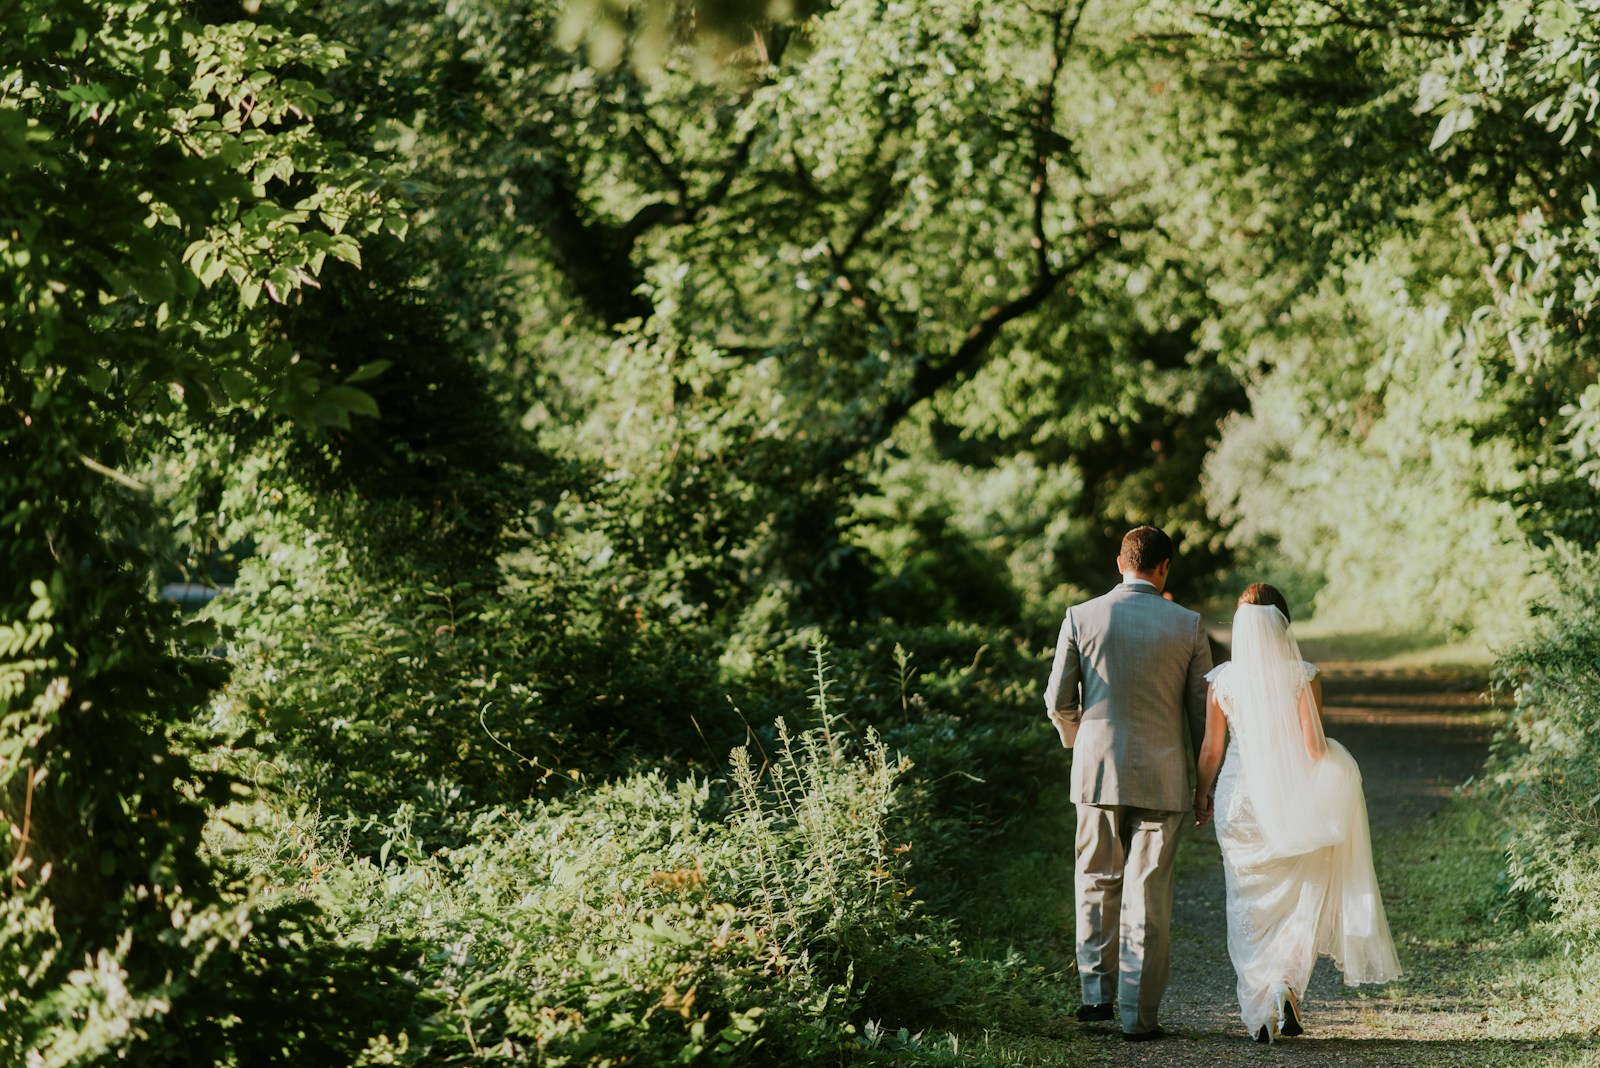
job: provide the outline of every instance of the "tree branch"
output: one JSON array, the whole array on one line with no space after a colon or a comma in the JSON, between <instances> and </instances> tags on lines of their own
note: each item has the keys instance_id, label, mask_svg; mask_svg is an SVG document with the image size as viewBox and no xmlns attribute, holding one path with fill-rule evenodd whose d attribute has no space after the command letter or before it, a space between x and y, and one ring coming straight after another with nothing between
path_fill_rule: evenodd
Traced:
<instances>
[{"instance_id":1,"label":"tree branch","mask_svg":"<svg viewBox=\"0 0 1600 1068\"><path fill-rule=\"evenodd\" d=\"M990 307L966 333L960 344L945 359L920 361L906 387L881 409L870 425L853 440L841 442L839 462L882 442L917 405L976 372L1006 325L1040 307L1065 279L1084 269L1118 241L1115 228L1090 228L1088 244L1068 263L1052 266L1052 244L1046 224L1050 190L1050 164L1058 137L1054 129L1057 115L1058 85L1062 61L1075 36L1089 1L1082 0L1074 6L1063 5L1046 15L1051 33L1048 69L1037 104L1028 194L1033 276L1021 293L1005 302Z\"/></svg>"},{"instance_id":2,"label":"tree branch","mask_svg":"<svg viewBox=\"0 0 1600 1068\"><path fill-rule=\"evenodd\" d=\"M881 309L871 295L872 290L853 276L850 260L868 234L882 219L898 192L898 186L891 172L876 191L842 247L836 246L831 236L826 241L830 266L837 278L839 287L851 295L851 303L865 311L880 327L887 325ZM806 323L812 322L825 305L826 289L817 294L803 318Z\"/></svg>"},{"instance_id":3,"label":"tree branch","mask_svg":"<svg viewBox=\"0 0 1600 1068\"><path fill-rule=\"evenodd\" d=\"M1350 13L1341 3L1334 0L1320 0L1321 4L1337 16L1331 24L1370 32L1393 33L1406 37L1444 41L1459 41L1467 35L1467 28L1454 23L1438 20L1426 20L1421 25L1439 28L1425 29L1418 26L1406 27L1358 18Z\"/></svg>"},{"instance_id":4,"label":"tree branch","mask_svg":"<svg viewBox=\"0 0 1600 1068\"><path fill-rule=\"evenodd\" d=\"M757 132L753 127L737 144L724 167L722 177L706 193L695 206L695 211L719 206L729 192L734 181L747 165L752 145Z\"/></svg>"},{"instance_id":5,"label":"tree branch","mask_svg":"<svg viewBox=\"0 0 1600 1068\"><path fill-rule=\"evenodd\" d=\"M675 212L660 211L660 202L648 203L637 210L627 227L631 240L635 240L648 230L664 223L686 224L695 222L703 211L719 206L729 193L734 182L747 166L758 129L752 126L736 143L723 164L720 177L702 196L695 197L681 171L669 163L647 138L637 129L630 132L676 191L678 198ZM762 49L767 67L775 67L781 60L791 35L783 28L773 30L774 43L769 50L763 42ZM670 139L670 135L655 120L648 107L641 101L638 106L638 117L659 135ZM747 92L742 98L745 103L750 98Z\"/></svg>"},{"instance_id":6,"label":"tree branch","mask_svg":"<svg viewBox=\"0 0 1600 1068\"><path fill-rule=\"evenodd\" d=\"M641 129L634 125L629 131L629 135L634 142L638 144L677 193L680 207L686 207L692 196L686 182L679 170L665 159ZM658 134L663 132L646 109L641 109L640 118Z\"/></svg>"},{"instance_id":7,"label":"tree branch","mask_svg":"<svg viewBox=\"0 0 1600 1068\"><path fill-rule=\"evenodd\" d=\"M738 142L723 169L722 176L700 199L693 211L717 207L722 203L736 178L747 166L752 146L758 130L753 126ZM771 32L773 42L770 47L766 46L765 39L758 34L758 44L765 57L767 67L774 68L780 64L789 42L792 38L792 31L782 26L775 26Z\"/></svg>"},{"instance_id":8,"label":"tree branch","mask_svg":"<svg viewBox=\"0 0 1600 1068\"><path fill-rule=\"evenodd\" d=\"M684 211L680 206L664 201L654 201L641 207L616 233L620 247L617 251L623 256L631 259L632 250L638 239L645 233L663 223L680 221L684 216Z\"/></svg>"},{"instance_id":9,"label":"tree branch","mask_svg":"<svg viewBox=\"0 0 1600 1068\"><path fill-rule=\"evenodd\" d=\"M611 325L650 313L649 303L636 292L644 273L633 260L637 244L646 234L660 226L680 226L695 223L702 212L721 205L740 174L747 169L758 129L751 128L737 141L722 166L720 178L700 197L695 196L683 171L666 157L637 126L629 133L672 188L676 200L656 199L639 206L622 225L589 218L587 207L571 186L558 183L550 200L556 210L546 229L579 293ZM767 50L768 68L778 65L792 35L782 28L773 30L773 44ZM670 142L670 134L657 123L643 99L636 99L634 113L639 122ZM604 283L606 274L623 281L620 293L607 293Z\"/></svg>"},{"instance_id":10,"label":"tree branch","mask_svg":"<svg viewBox=\"0 0 1600 1068\"><path fill-rule=\"evenodd\" d=\"M1060 268L1037 278L1022 293L1005 303L990 307L968 331L959 346L945 359L936 363L924 362L918 366L908 386L881 411L870 434L866 435L852 451L852 455L886 439L898 424L922 401L929 399L953 384L971 377L981 365L990 347L1007 324L1039 308L1064 280L1087 267L1118 242L1110 231L1097 231L1093 240L1078 256Z\"/></svg>"},{"instance_id":11,"label":"tree branch","mask_svg":"<svg viewBox=\"0 0 1600 1068\"><path fill-rule=\"evenodd\" d=\"M1042 86L1034 137L1034 156L1030 186L1032 245L1035 257L1035 285L1051 273L1049 262L1049 243L1045 228L1045 218L1049 189L1049 169L1051 138L1055 126L1058 82L1063 52L1074 36L1088 1L1081 0L1071 20L1067 20L1065 8L1059 9L1049 16L1051 31L1051 49L1047 64L1047 75Z\"/></svg>"}]
</instances>

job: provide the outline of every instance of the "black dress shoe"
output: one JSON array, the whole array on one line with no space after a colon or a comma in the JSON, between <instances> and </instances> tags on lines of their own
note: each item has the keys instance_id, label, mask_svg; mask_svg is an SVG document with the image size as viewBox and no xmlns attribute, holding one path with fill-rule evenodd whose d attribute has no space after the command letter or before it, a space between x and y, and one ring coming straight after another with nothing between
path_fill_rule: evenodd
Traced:
<instances>
[{"instance_id":1,"label":"black dress shoe","mask_svg":"<svg viewBox=\"0 0 1600 1068\"><path fill-rule=\"evenodd\" d=\"M1166 1037L1166 1032L1158 1026L1150 1030L1141 1032L1123 1032L1122 1037L1126 1042L1142 1042L1156 1040Z\"/></svg>"},{"instance_id":2,"label":"black dress shoe","mask_svg":"<svg viewBox=\"0 0 1600 1068\"><path fill-rule=\"evenodd\" d=\"M1113 1019L1115 1014L1112 1003L1098 1005L1086 1004L1082 1005L1076 1010L1075 1017L1080 1022L1089 1022L1108 1021Z\"/></svg>"},{"instance_id":3,"label":"black dress shoe","mask_svg":"<svg viewBox=\"0 0 1600 1068\"><path fill-rule=\"evenodd\" d=\"M1256 1043L1271 1045L1272 1041L1272 1036L1268 1025L1263 1025L1259 1030L1255 1036Z\"/></svg>"}]
</instances>

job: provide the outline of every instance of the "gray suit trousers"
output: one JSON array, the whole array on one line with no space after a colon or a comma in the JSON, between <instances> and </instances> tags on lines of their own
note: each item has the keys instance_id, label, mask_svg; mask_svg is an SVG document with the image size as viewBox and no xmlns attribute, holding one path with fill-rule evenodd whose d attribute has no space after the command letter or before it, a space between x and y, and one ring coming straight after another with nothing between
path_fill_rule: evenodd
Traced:
<instances>
[{"instance_id":1,"label":"gray suit trousers","mask_svg":"<svg viewBox=\"0 0 1600 1068\"><path fill-rule=\"evenodd\" d=\"M1175 855L1185 813L1118 806L1078 804L1075 857L1077 957L1083 1001L1087 1004L1119 1003L1122 1030L1127 1033L1147 1032L1157 1026L1157 1011L1169 979L1171 959L1170 920L1173 900Z\"/></svg>"}]
</instances>

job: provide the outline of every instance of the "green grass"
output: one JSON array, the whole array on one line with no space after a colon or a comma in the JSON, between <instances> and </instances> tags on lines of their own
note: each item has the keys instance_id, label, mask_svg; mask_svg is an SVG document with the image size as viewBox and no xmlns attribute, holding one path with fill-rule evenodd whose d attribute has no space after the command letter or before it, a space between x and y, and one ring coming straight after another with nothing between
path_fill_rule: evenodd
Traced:
<instances>
[{"instance_id":1,"label":"green grass","mask_svg":"<svg viewBox=\"0 0 1600 1068\"><path fill-rule=\"evenodd\" d=\"M1315 620L1297 623L1293 627L1305 658L1315 662L1356 661L1377 670L1464 670L1484 674L1495 660L1495 652L1485 640L1475 637L1451 641L1427 633L1395 633L1387 631L1352 632L1347 630L1320 627Z\"/></svg>"},{"instance_id":2,"label":"green grass","mask_svg":"<svg viewBox=\"0 0 1600 1068\"><path fill-rule=\"evenodd\" d=\"M1498 891L1503 861L1503 825L1487 800L1465 797L1381 847L1377 862L1391 887L1390 922L1400 941L1408 976L1388 997L1394 1003L1377 1010L1380 1016L1403 1011L1429 1010L1430 1042L1443 1041L1469 1046L1481 1065L1600 1065L1600 1007L1600 959L1576 955L1506 903Z\"/></svg>"},{"instance_id":3,"label":"green grass","mask_svg":"<svg viewBox=\"0 0 1600 1068\"><path fill-rule=\"evenodd\" d=\"M1068 1042L1047 1036L1010 1034L1000 1031L964 1035L946 1032L935 1035L924 1033L912 1035L903 1031L892 1034L870 1035L863 1037L863 1048L853 1056L852 1063L859 1065L914 1065L918 1068L1061 1068L1072 1068L1083 1063L1082 1055Z\"/></svg>"},{"instance_id":4,"label":"green grass","mask_svg":"<svg viewBox=\"0 0 1600 1068\"><path fill-rule=\"evenodd\" d=\"M1484 675L1496 658L1497 650L1518 637L1513 633L1497 638L1473 635L1456 639L1431 632L1384 629L1360 631L1310 618L1296 618L1292 628L1306 658L1315 662L1358 662L1373 669L1383 671L1426 670L1455 670ZM1228 641L1230 624L1235 605L1231 600L1206 602L1200 609L1210 634L1225 645Z\"/></svg>"},{"instance_id":5,"label":"green grass","mask_svg":"<svg viewBox=\"0 0 1600 1068\"><path fill-rule=\"evenodd\" d=\"M944 861L937 872L918 867L915 875L958 921L963 954L976 976L986 1003L965 1015L994 1021L984 1028L930 1029L920 1034L898 1032L863 1035L851 1063L973 1068L1036 1066L1071 1068L1084 1064L1089 1045L1069 1015L1081 1000L1074 970L1072 862L1074 816L1067 789L1065 760L1042 759L1012 773L1038 779L1036 801L1018 810L990 834L979 838L956 862Z\"/></svg>"}]
</instances>

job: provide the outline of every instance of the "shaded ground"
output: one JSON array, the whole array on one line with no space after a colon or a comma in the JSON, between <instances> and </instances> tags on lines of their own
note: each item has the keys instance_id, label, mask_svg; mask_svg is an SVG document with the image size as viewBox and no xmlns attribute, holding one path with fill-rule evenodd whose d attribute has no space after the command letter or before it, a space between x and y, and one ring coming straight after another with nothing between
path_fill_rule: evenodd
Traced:
<instances>
[{"instance_id":1,"label":"shaded ground","mask_svg":"<svg viewBox=\"0 0 1600 1068\"><path fill-rule=\"evenodd\" d=\"M1407 978L1386 988L1346 988L1328 962L1320 962L1304 1005L1308 1035L1266 1047L1250 1042L1238 1018L1223 918L1224 889L1220 856L1211 828L1189 834L1181 848L1175 915L1175 971L1163 1008L1163 1022L1171 1038L1138 1045L1123 1042L1113 1026L1084 1028L1089 1065L1154 1065L1193 1068L1240 1064L1292 1063L1311 1066L1546 1065L1600 1064L1600 1049L1544 1020L1522 1032L1504 1026L1505 1007L1486 990L1478 997L1449 993L1438 977L1465 953L1492 952L1492 947L1429 947L1408 942L1404 929L1395 932ZM1426 825L1443 811L1457 787L1481 769L1495 718L1482 702L1483 679L1440 671L1374 671L1357 664L1323 663L1329 734L1349 747L1363 770L1381 884L1392 920L1399 909L1427 906L1405 895L1426 893L1428 888L1404 886L1406 863L1399 851L1426 848Z\"/></svg>"}]
</instances>

